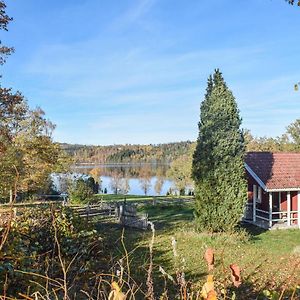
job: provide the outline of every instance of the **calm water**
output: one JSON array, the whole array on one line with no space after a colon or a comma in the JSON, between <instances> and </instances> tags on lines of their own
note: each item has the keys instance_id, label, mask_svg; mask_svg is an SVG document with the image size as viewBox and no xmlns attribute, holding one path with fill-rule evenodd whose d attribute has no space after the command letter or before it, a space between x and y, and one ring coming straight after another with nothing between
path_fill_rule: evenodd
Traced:
<instances>
[{"instance_id":1,"label":"calm water","mask_svg":"<svg viewBox=\"0 0 300 300\"><path fill-rule=\"evenodd\" d=\"M100 174L99 178L100 189L106 189L109 194L114 193L117 186L118 193L122 193L126 181L129 188L128 194L141 195L145 195L145 185L147 188L147 195L153 196L158 194L165 195L173 186L173 182L166 177L166 173L169 168L169 165L148 164L107 164L103 165L82 165L73 167L72 171L79 174L85 174L90 175L94 168L94 173Z\"/></svg>"},{"instance_id":2,"label":"calm water","mask_svg":"<svg viewBox=\"0 0 300 300\"><path fill-rule=\"evenodd\" d=\"M129 181L130 190L129 190L128 194L141 195L145 195L144 190L142 189L140 180L137 178L130 178ZM102 179L101 186L101 187L103 191L106 187L108 192L109 193L111 194L115 192L114 191L111 186L111 177L105 176L101 176L101 181ZM172 186L172 182L171 181L166 179L163 183L160 195L166 195L166 194ZM147 195L151 195L152 196L157 195L154 188L155 184L157 180L156 176L155 176L151 178L149 190L147 191Z\"/></svg>"}]
</instances>

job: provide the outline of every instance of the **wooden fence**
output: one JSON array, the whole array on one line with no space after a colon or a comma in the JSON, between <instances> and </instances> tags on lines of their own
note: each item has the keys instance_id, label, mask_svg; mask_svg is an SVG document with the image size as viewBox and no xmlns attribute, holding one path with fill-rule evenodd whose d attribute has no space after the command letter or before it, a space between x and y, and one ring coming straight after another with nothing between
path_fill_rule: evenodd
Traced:
<instances>
[{"instance_id":1,"label":"wooden fence","mask_svg":"<svg viewBox=\"0 0 300 300\"><path fill-rule=\"evenodd\" d=\"M115 206L113 205L109 205L101 203L97 204L91 205L88 205L83 207L81 206L72 206L70 207L79 217L83 217L88 219L92 217L109 216L115 216Z\"/></svg>"},{"instance_id":2,"label":"wooden fence","mask_svg":"<svg viewBox=\"0 0 300 300\"><path fill-rule=\"evenodd\" d=\"M118 205L116 211L117 211L119 223L124 226L125 226L146 230L148 227L148 214L137 214L137 210L135 205L131 204L124 203L120 205Z\"/></svg>"},{"instance_id":3,"label":"wooden fence","mask_svg":"<svg viewBox=\"0 0 300 300\"><path fill-rule=\"evenodd\" d=\"M90 218L97 217L109 217L113 218L119 222L122 226L126 226L146 230L148 227L148 214L138 214L137 211L136 205L126 203L113 203L109 204L105 203L100 203L93 205L88 205L83 207L81 206L73 206L69 207L81 218L85 218L88 222Z\"/></svg>"}]
</instances>

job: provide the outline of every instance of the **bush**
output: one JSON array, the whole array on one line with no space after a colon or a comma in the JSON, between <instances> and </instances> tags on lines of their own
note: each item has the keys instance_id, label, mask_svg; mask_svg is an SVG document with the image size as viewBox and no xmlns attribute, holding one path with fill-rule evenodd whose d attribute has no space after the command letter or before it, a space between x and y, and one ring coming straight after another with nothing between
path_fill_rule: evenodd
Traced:
<instances>
[{"instance_id":1,"label":"bush","mask_svg":"<svg viewBox=\"0 0 300 300\"><path fill-rule=\"evenodd\" d=\"M91 201L92 197L94 193L92 188L89 183L80 178L80 179L77 180L73 182L73 183L70 187L68 192L69 192L70 199L71 203L81 204L85 204Z\"/></svg>"},{"instance_id":2,"label":"bush","mask_svg":"<svg viewBox=\"0 0 300 300\"><path fill-rule=\"evenodd\" d=\"M0 259L0 283L6 282L6 285L0 284L0 295L3 295L5 289L12 296L18 295L18 293L27 293L29 284L34 286L35 291L43 292L45 290L38 288L44 285L44 279L40 276L48 276L52 278L61 278L61 263L59 259L58 247L55 240L55 227L63 261L70 269L68 279L71 282L76 282L74 289L82 286L76 276L80 269L81 281L87 273L87 278L91 278L92 271L81 269L83 265L92 264L95 256L90 249L99 250L96 246L98 246L99 238L95 231L78 217L72 213L71 209L64 207L43 205L38 207L20 209L17 217L12 222L8 239L1 252ZM63 299L63 295L58 291L59 299ZM71 264L70 263L75 256L78 258Z\"/></svg>"}]
</instances>

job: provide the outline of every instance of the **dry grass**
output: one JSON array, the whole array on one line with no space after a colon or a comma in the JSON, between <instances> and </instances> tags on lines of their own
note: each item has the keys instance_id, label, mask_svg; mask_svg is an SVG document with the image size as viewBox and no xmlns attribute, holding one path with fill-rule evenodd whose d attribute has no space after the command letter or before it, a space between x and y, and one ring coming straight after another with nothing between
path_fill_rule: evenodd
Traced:
<instances>
[{"instance_id":1,"label":"dry grass","mask_svg":"<svg viewBox=\"0 0 300 300\"><path fill-rule=\"evenodd\" d=\"M48 256L48 267L42 271L14 270L23 281L26 277L30 289L19 291L18 299L89 299L93 300L110 299L191 299L201 299L201 291L209 273L214 275L214 287L219 299L256 299L259 293L263 299L298 299L300 292L296 289L300 278L299 270L300 262L299 249L300 231L293 230L285 231L259 231L254 228L249 228L233 234L199 234L192 229L192 209L189 205L150 206L146 205L142 210L147 212L156 223L150 232L142 232L132 229L121 229L119 225L95 222L89 230L95 226L94 242L86 245L88 250L88 256L74 254L70 255L66 249L59 223L52 212L53 242L52 256ZM17 299L9 290L10 277L9 272L3 277L3 293L1 299ZM234 286L229 266L233 264L239 266L241 273L241 284L238 288ZM214 249L214 268L209 270L203 255L208 248ZM56 272L49 272L49 267L54 264ZM92 251L90 247L96 247L97 251Z\"/></svg>"}]
</instances>

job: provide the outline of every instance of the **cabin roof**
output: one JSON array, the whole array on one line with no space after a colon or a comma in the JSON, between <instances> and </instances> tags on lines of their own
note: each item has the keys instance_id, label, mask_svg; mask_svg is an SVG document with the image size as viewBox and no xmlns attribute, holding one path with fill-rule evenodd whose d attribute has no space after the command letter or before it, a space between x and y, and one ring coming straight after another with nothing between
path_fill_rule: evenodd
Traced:
<instances>
[{"instance_id":1,"label":"cabin roof","mask_svg":"<svg viewBox=\"0 0 300 300\"><path fill-rule=\"evenodd\" d=\"M248 172L255 179L260 183L265 190L300 190L300 153L290 153L282 152L278 153L266 152L247 152L245 160L246 168Z\"/></svg>"}]
</instances>

